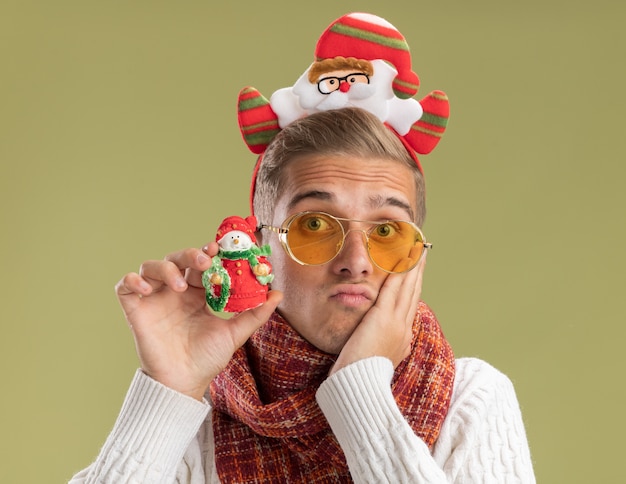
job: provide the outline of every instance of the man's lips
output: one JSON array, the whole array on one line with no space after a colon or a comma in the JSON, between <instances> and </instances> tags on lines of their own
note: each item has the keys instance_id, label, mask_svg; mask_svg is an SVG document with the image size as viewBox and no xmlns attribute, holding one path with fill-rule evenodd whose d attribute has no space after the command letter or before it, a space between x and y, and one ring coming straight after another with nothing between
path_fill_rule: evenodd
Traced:
<instances>
[{"instance_id":1,"label":"man's lips","mask_svg":"<svg viewBox=\"0 0 626 484\"><path fill-rule=\"evenodd\" d=\"M342 284L334 287L330 295L331 299L342 303L349 306L358 306L366 303L370 303L376 299L375 295L371 289L365 286L357 284Z\"/></svg>"}]
</instances>

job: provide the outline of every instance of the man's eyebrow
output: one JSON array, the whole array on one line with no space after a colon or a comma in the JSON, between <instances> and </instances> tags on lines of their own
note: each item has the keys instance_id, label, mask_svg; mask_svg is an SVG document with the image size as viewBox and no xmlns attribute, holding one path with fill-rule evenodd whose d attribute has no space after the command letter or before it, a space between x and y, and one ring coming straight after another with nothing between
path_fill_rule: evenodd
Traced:
<instances>
[{"instance_id":1,"label":"man's eyebrow","mask_svg":"<svg viewBox=\"0 0 626 484\"><path fill-rule=\"evenodd\" d=\"M298 193L292 197L287 206L288 209L292 209L301 201L305 199L310 198L318 200L330 201L334 199L334 196L329 192L322 191L316 190L312 190L306 192Z\"/></svg>"},{"instance_id":2,"label":"man's eyebrow","mask_svg":"<svg viewBox=\"0 0 626 484\"><path fill-rule=\"evenodd\" d=\"M375 195L370 197L370 204L372 208L381 208L387 206L392 206L400 208L405 210L409 216L411 221L415 220L415 215L413 210L411 206L405 201L395 197L384 197L380 195Z\"/></svg>"},{"instance_id":3,"label":"man's eyebrow","mask_svg":"<svg viewBox=\"0 0 626 484\"><path fill-rule=\"evenodd\" d=\"M415 217L412 207L405 201L393 196L388 197L384 197L380 195L374 195L370 197L370 206L375 209L387 206L393 206L403 209L409 217L409 220L413 221ZM312 199L327 201L333 201L335 198L331 192L316 190L311 190L306 192L298 193L292 197L287 206L289 210L293 209L300 201L311 198Z\"/></svg>"}]
</instances>

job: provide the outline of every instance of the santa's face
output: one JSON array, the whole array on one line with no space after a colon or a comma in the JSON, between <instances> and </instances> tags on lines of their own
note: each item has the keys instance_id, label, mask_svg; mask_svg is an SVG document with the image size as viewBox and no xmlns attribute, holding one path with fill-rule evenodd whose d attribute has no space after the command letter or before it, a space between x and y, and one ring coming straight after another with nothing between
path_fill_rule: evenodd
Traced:
<instances>
[{"instance_id":1,"label":"santa's face","mask_svg":"<svg viewBox=\"0 0 626 484\"><path fill-rule=\"evenodd\" d=\"M250 249L254 245L249 235L241 231L233 230L223 236L218 242L221 249L227 251L242 251Z\"/></svg>"},{"instance_id":2,"label":"santa's face","mask_svg":"<svg viewBox=\"0 0 626 484\"><path fill-rule=\"evenodd\" d=\"M263 243L269 243L272 249L272 261L275 277L271 288L283 291L284 297L277 309L305 339L322 351L338 354L370 308L374 305L382 285L389 275L373 265L368 254L363 234L359 231L362 227L356 224L346 238L340 253L328 263L315 266L300 265L287 254L275 234L263 234ZM359 158L312 156L292 161L286 168L286 188L277 201L272 225L279 227L288 216L304 211L322 211L338 217L362 220L412 220L415 212L416 189L413 175L408 167L400 163L384 159L363 160Z\"/></svg>"},{"instance_id":3,"label":"santa's face","mask_svg":"<svg viewBox=\"0 0 626 484\"><path fill-rule=\"evenodd\" d=\"M350 69L348 70L339 70L327 72L320 77L317 82L318 90L321 94L329 95L336 91L344 93L349 93L352 88L352 93L359 92L359 88L362 88L360 97L368 97L365 93L369 91L371 96L371 90L364 87L369 84L369 76L365 73Z\"/></svg>"},{"instance_id":4,"label":"santa's face","mask_svg":"<svg viewBox=\"0 0 626 484\"><path fill-rule=\"evenodd\" d=\"M397 72L396 70L384 62L375 60L371 62L374 72L370 77L363 72L352 69L338 70L327 72L319 76L316 83L311 83L305 73L296 83L293 88L293 92L298 98L301 107L310 112L323 111L342 108L348 106L358 107L368 110L384 121L387 115L388 109L387 101L393 97L392 82Z\"/></svg>"}]
</instances>

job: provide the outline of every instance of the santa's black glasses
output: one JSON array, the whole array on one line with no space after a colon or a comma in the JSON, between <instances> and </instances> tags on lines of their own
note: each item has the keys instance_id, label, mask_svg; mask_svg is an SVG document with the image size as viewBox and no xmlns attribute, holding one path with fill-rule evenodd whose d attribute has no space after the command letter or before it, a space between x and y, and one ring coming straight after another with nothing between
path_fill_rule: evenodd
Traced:
<instances>
[{"instance_id":1,"label":"santa's black glasses","mask_svg":"<svg viewBox=\"0 0 626 484\"><path fill-rule=\"evenodd\" d=\"M340 90L342 82L346 82L349 86L360 83L365 84L369 84L369 77L367 74L356 72L347 75L343 77L330 76L320 79L317 84L319 92L326 95L338 90Z\"/></svg>"},{"instance_id":2,"label":"santa's black glasses","mask_svg":"<svg viewBox=\"0 0 626 484\"><path fill-rule=\"evenodd\" d=\"M321 265L331 261L338 255L343 247L346 235L354 230L364 233L369 257L374 264L383 271L391 273L400 273L408 271L416 266L427 249L433 246L426 242L421 231L413 222L392 220L384 221L367 221L341 218L322 212L307 212L296 213L286 219L280 227L261 225L260 229L267 229L276 232L285 250L293 260L303 265ZM370 227L366 230L360 229L345 229L348 223L364 224Z\"/></svg>"}]
</instances>

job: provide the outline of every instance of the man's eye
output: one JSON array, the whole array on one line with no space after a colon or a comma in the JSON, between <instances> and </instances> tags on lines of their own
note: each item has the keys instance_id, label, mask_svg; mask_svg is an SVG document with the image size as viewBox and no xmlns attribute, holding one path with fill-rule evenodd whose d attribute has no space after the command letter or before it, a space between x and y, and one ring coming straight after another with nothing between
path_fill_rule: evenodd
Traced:
<instances>
[{"instance_id":1,"label":"man's eye","mask_svg":"<svg viewBox=\"0 0 626 484\"><path fill-rule=\"evenodd\" d=\"M312 217L305 220L305 227L309 230L314 231L318 231L323 229L328 225L323 219L316 217Z\"/></svg>"},{"instance_id":2,"label":"man's eye","mask_svg":"<svg viewBox=\"0 0 626 484\"><path fill-rule=\"evenodd\" d=\"M392 236L395 232L395 231L394 227L390 224L381 224L376 227L376 234L381 237L388 237Z\"/></svg>"}]
</instances>

